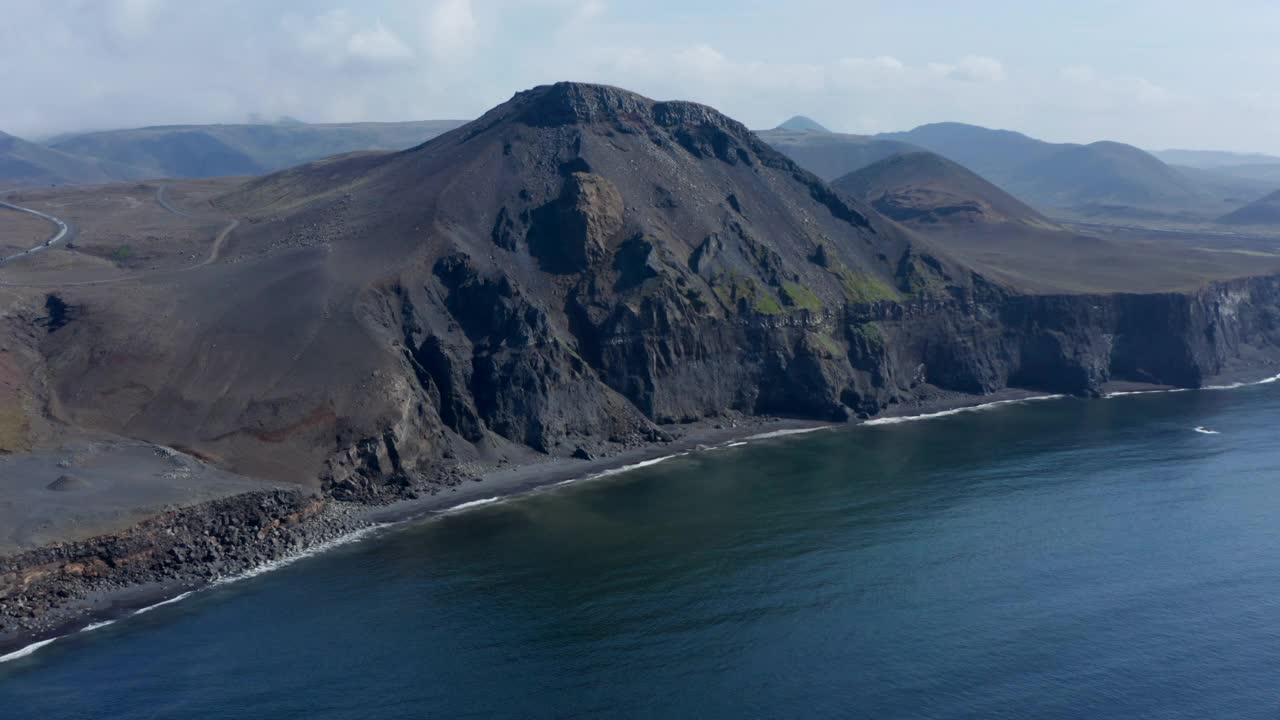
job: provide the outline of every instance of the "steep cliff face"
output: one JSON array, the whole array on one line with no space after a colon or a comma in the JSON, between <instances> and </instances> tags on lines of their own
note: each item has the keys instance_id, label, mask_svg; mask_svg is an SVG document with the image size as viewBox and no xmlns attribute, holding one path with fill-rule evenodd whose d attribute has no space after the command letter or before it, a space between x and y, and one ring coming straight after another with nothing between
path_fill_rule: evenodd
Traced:
<instances>
[{"instance_id":1,"label":"steep cliff face","mask_svg":"<svg viewBox=\"0 0 1280 720\"><path fill-rule=\"evenodd\" d=\"M565 83L528 91L454 132L405 153L335 159L257 179L219 201L243 221L220 263L171 283L156 280L140 291L157 313L175 319L160 329L117 310L106 291L77 291L78 318L43 341L61 412L75 422L191 449L244 472L322 485L338 498L369 499L411 494L432 483L456 482L468 464L662 441L662 426L735 411L837 419L875 414L892 404L947 391L980 394L1010 386L1090 395L1111 377L1192 386L1222 372L1269 363L1276 349L1276 280L1241 280L1188 295L1035 296L1018 294L954 262L856 200L843 197L713 109L688 103L653 101L613 88Z\"/></svg>"},{"instance_id":2,"label":"steep cliff face","mask_svg":"<svg viewBox=\"0 0 1280 720\"><path fill-rule=\"evenodd\" d=\"M1193 294L1036 296L1015 294L981 282L960 296L853 304L832 312L801 312L781 317L759 316L704 324L669 333L659 325L608 335L599 341L611 350L600 358L600 374L653 417L665 420L697 417L727 407L749 412L843 419L852 414L867 416L941 390L981 395L1009 387L1094 396L1107 381L1120 380L1196 388L1223 374L1280 372L1280 278L1269 277L1219 283Z\"/></svg>"}]
</instances>

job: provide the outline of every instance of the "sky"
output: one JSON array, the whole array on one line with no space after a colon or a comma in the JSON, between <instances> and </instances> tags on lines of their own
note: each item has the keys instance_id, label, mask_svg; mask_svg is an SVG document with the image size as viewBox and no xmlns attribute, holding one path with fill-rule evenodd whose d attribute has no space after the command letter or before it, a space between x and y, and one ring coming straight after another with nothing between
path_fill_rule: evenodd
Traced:
<instances>
[{"instance_id":1,"label":"sky","mask_svg":"<svg viewBox=\"0 0 1280 720\"><path fill-rule=\"evenodd\" d=\"M1280 3L1273 0L1073 0L760 1L756 0L268 0L0 0L0 75L7 90L0 108L0 130L36 139L64 132L158 124L228 122L289 116L312 122L470 118L532 86L562 80L610 83L659 99L688 99L712 105L754 128L773 127L793 114L807 114L835 131L862 133L903 130L928 122L955 121L1012 129L1054 142L1116 140L1151 149L1184 148L1280 152Z\"/></svg>"}]
</instances>

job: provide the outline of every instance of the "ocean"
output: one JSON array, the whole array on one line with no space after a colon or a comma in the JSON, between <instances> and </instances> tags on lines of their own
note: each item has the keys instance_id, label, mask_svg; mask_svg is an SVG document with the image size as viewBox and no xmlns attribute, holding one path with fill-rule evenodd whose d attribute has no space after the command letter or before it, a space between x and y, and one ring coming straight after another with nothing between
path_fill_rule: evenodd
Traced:
<instances>
[{"instance_id":1,"label":"ocean","mask_svg":"<svg viewBox=\"0 0 1280 720\"><path fill-rule=\"evenodd\" d=\"M932 418L756 440L388 528L274 570L212 588L119 622L70 636L0 666L0 716L7 719L154 718L936 718L1274 718L1280 706L1280 446L1274 429L1280 410L1279 383L1237 389L1019 403Z\"/></svg>"}]
</instances>

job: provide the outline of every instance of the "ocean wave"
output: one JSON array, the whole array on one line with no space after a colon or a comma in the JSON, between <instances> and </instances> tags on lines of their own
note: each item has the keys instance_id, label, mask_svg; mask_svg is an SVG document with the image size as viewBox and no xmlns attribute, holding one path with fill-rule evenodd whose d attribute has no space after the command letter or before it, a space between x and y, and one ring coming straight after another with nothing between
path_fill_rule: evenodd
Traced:
<instances>
[{"instance_id":1,"label":"ocean wave","mask_svg":"<svg viewBox=\"0 0 1280 720\"><path fill-rule=\"evenodd\" d=\"M1121 397L1154 394L1159 394L1188 392L1192 388L1171 388L1167 389L1148 390L1132 391L1120 391L1108 393L1103 397L1106 399Z\"/></svg>"},{"instance_id":2,"label":"ocean wave","mask_svg":"<svg viewBox=\"0 0 1280 720\"><path fill-rule=\"evenodd\" d=\"M262 575L282 568L304 559L326 552L335 548L360 541L369 535L388 526L384 523L377 523L355 531L329 541L304 549L254 568L238 573L216 579L211 583L209 587L217 587L237 582Z\"/></svg>"},{"instance_id":3,"label":"ocean wave","mask_svg":"<svg viewBox=\"0 0 1280 720\"><path fill-rule=\"evenodd\" d=\"M677 457L686 455L694 451L687 451L663 456L604 470L596 473L572 478L555 483L551 488L575 483L582 481L588 481L619 474L655 465Z\"/></svg>"},{"instance_id":4,"label":"ocean wave","mask_svg":"<svg viewBox=\"0 0 1280 720\"><path fill-rule=\"evenodd\" d=\"M681 452L650 459L631 464L604 470L582 479L596 479L619 474L659 464L668 460L688 454L688 452Z\"/></svg>"},{"instance_id":5,"label":"ocean wave","mask_svg":"<svg viewBox=\"0 0 1280 720\"><path fill-rule=\"evenodd\" d=\"M988 410L993 408L1037 401L1060 399L1067 396L1060 394L1055 394L996 401L977 405L955 408L936 412L917 415L882 418L864 421L861 425L869 426L890 425L945 417L964 413Z\"/></svg>"},{"instance_id":6,"label":"ocean wave","mask_svg":"<svg viewBox=\"0 0 1280 720\"><path fill-rule=\"evenodd\" d=\"M1240 382L1235 382L1228 384L1203 386L1197 389L1217 391L1231 390L1274 383L1280 381L1280 374L1256 381ZM1189 392L1198 388L1171 388L1167 389L1108 392L1104 397L1108 399L1119 397L1154 394Z\"/></svg>"},{"instance_id":7,"label":"ocean wave","mask_svg":"<svg viewBox=\"0 0 1280 720\"><path fill-rule=\"evenodd\" d=\"M460 511L471 508L496 503L502 499L499 495L493 497L485 498L472 501L466 502L441 510L442 513L450 513Z\"/></svg>"},{"instance_id":8,"label":"ocean wave","mask_svg":"<svg viewBox=\"0 0 1280 720\"><path fill-rule=\"evenodd\" d=\"M13 652L0 657L0 663L3 663L29 656L38 650L60 639L61 636L33 643Z\"/></svg>"},{"instance_id":9,"label":"ocean wave","mask_svg":"<svg viewBox=\"0 0 1280 720\"><path fill-rule=\"evenodd\" d=\"M1217 385L1205 386L1200 389L1207 390L1229 390L1247 387L1274 383L1280 380L1280 375L1276 375L1262 380L1250 382L1239 382L1223 385Z\"/></svg>"},{"instance_id":10,"label":"ocean wave","mask_svg":"<svg viewBox=\"0 0 1280 720\"><path fill-rule=\"evenodd\" d=\"M745 441L738 441L736 442L730 442L724 446L730 448L734 447L738 447L743 446L749 443Z\"/></svg>"},{"instance_id":11,"label":"ocean wave","mask_svg":"<svg viewBox=\"0 0 1280 720\"><path fill-rule=\"evenodd\" d=\"M378 523L360 529L330 541L305 549L243 572L219 578L210 583L208 587L218 587L254 577L282 568L305 558L320 554L341 546L357 542L388 525L384 523ZM65 635L33 643L13 652L0 657L0 663L27 657ZM197 592L193 590L184 592L170 599L136 610L129 617L140 615L162 606L178 602ZM78 632L88 632L116 623L115 618L89 624Z\"/></svg>"},{"instance_id":12,"label":"ocean wave","mask_svg":"<svg viewBox=\"0 0 1280 720\"><path fill-rule=\"evenodd\" d=\"M1216 435L1221 433L1218 431L1208 429L1203 426L1198 426L1193 430L1198 433L1210 435Z\"/></svg>"},{"instance_id":13,"label":"ocean wave","mask_svg":"<svg viewBox=\"0 0 1280 720\"><path fill-rule=\"evenodd\" d=\"M757 434L749 436L744 440L748 441L767 439L795 435L806 434L832 428L831 424L822 426L806 428L784 429Z\"/></svg>"},{"instance_id":14,"label":"ocean wave","mask_svg":"<svg viewBox=\"0 0 1280 720\"><path fill-rule=\"evenodd\" d=\"M163 606L179 602L192 595L195 591L186 591L174 597L157 603L137 610L133 614L133 616L141 615Z\"/></svg>"},{"instance_id":15,"label":"ocean wave","mask_svg":"<svg viewBox=\"0 0 1280 720\"><path fill-rule=\"evenodd\" d=\"M30 656L40 649L67 636L63 635L32 643L16 651L0 656L0 664ZM83 633L92 631L115 624L116 620L113 619L90 623L77 632Z\"/></svg>"}]
</instances>

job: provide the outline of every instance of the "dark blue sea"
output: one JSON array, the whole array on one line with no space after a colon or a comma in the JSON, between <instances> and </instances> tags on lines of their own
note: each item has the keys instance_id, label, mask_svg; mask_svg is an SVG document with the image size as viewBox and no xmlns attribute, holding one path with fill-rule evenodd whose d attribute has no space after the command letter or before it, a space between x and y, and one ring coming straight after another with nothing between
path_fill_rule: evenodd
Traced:
<instances>
[{"instance_id":1,"label":"dark blue sea","mask_svg":"<svg viewBox=\"0 0 1280 720\"><path fill-rule=\"evenodd\" d=\"M835 429L688 455L635 471L578 483L395 528L255 577L215 588L98 630L76 634L0 667L0 716L7 720L297 718L317 720L396 718L1276 718L1280 706L1280 383L1232 390L1034 402L905 423Z\"/></svg>"}]
</instances>

